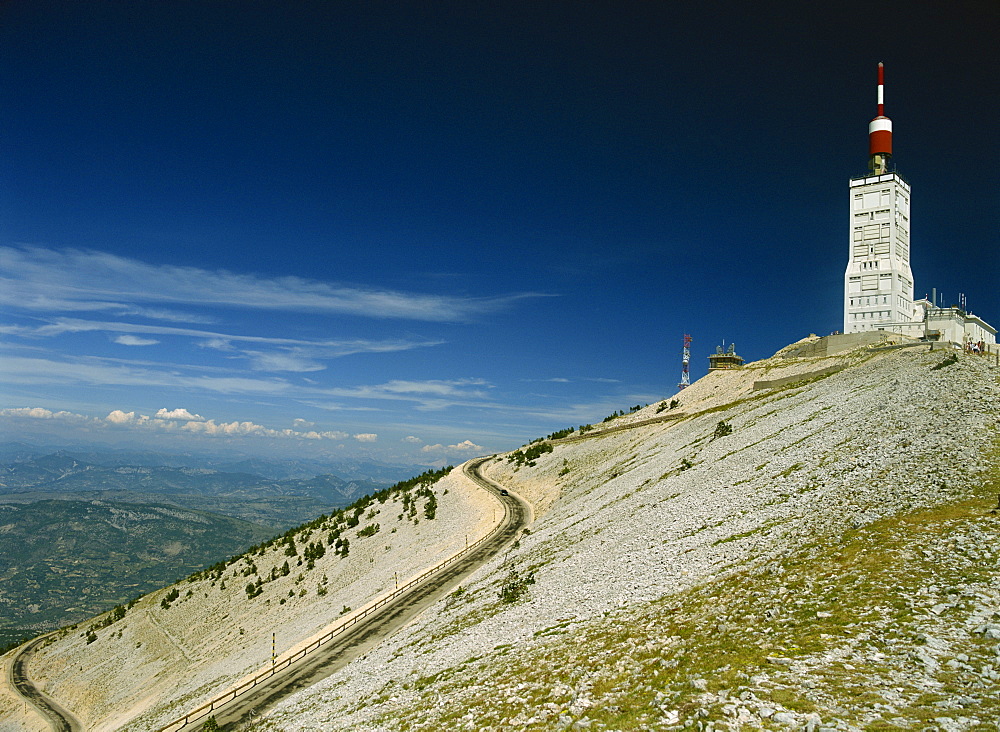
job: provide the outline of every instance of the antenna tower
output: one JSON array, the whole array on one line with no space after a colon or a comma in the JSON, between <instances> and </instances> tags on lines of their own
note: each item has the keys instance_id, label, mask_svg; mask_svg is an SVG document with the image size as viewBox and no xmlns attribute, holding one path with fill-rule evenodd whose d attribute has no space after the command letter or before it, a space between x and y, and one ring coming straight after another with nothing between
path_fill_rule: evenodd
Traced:
<instances>
[{"instance_id":1,"label":"antenna tower","mask_svg":"<svg viewBox=\"0 0 1000 732\"><path fill-rule=\"evenodd\" d=\"M682 367L681 380L677 387L682 390L690 385L690 375L689 371L690 353L690 345L693 338L686 333L683 337L683 342Z\"/></svg>"}]
</instances>

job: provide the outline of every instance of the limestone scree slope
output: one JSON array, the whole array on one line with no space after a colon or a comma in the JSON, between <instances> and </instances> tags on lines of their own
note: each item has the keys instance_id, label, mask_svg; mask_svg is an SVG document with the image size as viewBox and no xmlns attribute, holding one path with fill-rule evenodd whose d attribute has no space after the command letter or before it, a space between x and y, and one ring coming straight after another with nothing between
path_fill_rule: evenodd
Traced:
<instances>
[{"instance_id":1,"label":"limestone scree slope","mask_svg":"<svg viewBox=\"0 0 1000 732\"><path fill-rule=\"evenodd\" d=\"M276 730L767 729L992 729L999 716L1000 593L996 578L998 524L1000 373L992 359L928 350L927 346L891 350L857 350L825 358L770 358L734 372L713 372L680 394L673 410L665 401L593 429L683 414L680 418L556 445L530 463L500 454L485 473L536 503L536 524L507 556L499 558L409 628L333 677L286 701L265 718L262 728ZM753 383L793 381L754 392Z\"/></svg>"},{"instance_id":2,"label":"limestone scree slope","mask_svg":"<svg viewBox=\"0 0 1000 732\"><path fill-rule=\"evenodd\" d=\"M792 357L795 347L736 371L711 373L677 396L562 439L492 458L485 474L534 503L536 520L527 534L419 619L340 672L283 702L253 725L267 730L772 729L989 729L1000 716L1000 590L996 578L1000 480L1000 369L988 358L923 347L882 350L863 348L831 356ZM368 507L350 535L350 557L324 555L308 573L294 566L251 599L245 591L248 578L269 576L286 560L280 547L225 567L226 592L215 574L176 586L181 596L165 611L160 604L169 589L145 599L88 645L80 627L46 648L31 665L36 679L95 729L151 729L268 660L271 629L296 640L314 632L344 605L356 607L393 584L392 572L414 572L492 524L492 503L456 472L434 485L439 517L415 524L401 498ZM380 532L359 539L357 533L375 521ZM298 541L300 556L315 534Z\"/></svg>"}]
</instances>

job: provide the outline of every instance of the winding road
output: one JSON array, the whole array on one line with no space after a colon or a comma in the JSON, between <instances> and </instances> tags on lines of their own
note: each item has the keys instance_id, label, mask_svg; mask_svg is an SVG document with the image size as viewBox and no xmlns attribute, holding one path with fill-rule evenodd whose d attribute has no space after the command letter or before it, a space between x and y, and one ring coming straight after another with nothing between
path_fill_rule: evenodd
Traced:
<instances>
[{"instance_id":1,"label":"winding road","mask_svg":"<svg viewBox=\"0 0 1000 732\"><path fill-rule=\"evenodd\" d=\"M37 689L32 682L29 676L25 665L32 651L49 636L45 635L35 639L24 645L12 659L9 669L8 681L12 688L33 705L38 712L47 720L54 732L83 732L84 728L73 715Z\"/></svg>"},{"instance_id":2,"label":"winding road","mask_svg":"<svg viewBox=\"0 0 1000 732\"><path fill-rule=\"evenodd\" d=\"M441 598L457 584L514 541L522 530L531 523L533 516L530 504L481 475L479 468L489 457L468 461L462 470L472 481L498 498L504 506L505 514L497 528L481 543L389 602L335 638L240 696L215 706L210 710L179 719L163 729L172 732L190 732L200 728L208 716L214 716L221 729L232 729L272 706L282 699L333 674L395 632ZM44 637L24 645L14 658L10 668L10 684L43 715L55 732L83 732L84 728L72 715L38 690L32 683L25 668L28 657Z\"/></svg>"},{"instance_id":3,"label":"winding road","mask_svg":"<svg viewBox=\"0 0 1000 732\"><path fill-rule=\"evenodd\" d=\"M268 709L282 699L331 675L371 649L442 597L464 578L473 572L511 543L532 520L532 510L529 504L518 496L509 493L480 474L479 468L488 458L477 458L463 465L463 472L478 485L496 495L505 506L505 514L494 535L459 560L443 568L362 621L349 630L292 666L241 696L214 709L212 713L221 729L232 729ZM170 732L188 732L197 728L204 718L186 725L169 727Z\"/></svg>"}]
</instances>

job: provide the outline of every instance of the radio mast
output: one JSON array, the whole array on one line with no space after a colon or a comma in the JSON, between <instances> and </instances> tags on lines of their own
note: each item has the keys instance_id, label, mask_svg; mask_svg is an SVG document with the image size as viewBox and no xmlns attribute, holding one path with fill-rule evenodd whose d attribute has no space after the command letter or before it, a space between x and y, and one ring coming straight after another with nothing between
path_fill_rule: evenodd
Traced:
<instances>
[{"instance_id":1,"label":"radio mast","mask_svg":"<svg viewBox=\"0 0 1000 732\"><path fill-rule=\"evenodd\" d=\"M690 385L690 375L689 371L690 353L690 345L693 338L686 333L683 337L683 346L682 365L681 380L677 388L682 390Z\"/></svg>"}]
</instances>

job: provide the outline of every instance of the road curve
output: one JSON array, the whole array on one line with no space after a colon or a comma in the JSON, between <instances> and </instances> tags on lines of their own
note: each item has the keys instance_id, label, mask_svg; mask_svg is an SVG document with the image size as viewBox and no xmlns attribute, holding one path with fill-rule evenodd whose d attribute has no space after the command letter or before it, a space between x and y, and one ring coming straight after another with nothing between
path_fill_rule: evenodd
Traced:
<instances>
[{"instance_id":1,"label":"road curve","mask_svg":"<svg viewBox=\"0 0 1000 732\"><path fill-rule=\"evenodd\" d=\"M471 460L463 466L463 472L478 485L496 495L505 506L505 515L494 534L465 556L442 569L301 660L233 700L217 706L210 712L222 730L233 729L274 705L282 699L331 675L371 649L442 597L464 578L473 572L515 540L523 528L530 524L533 516L531 506L518 496L503 492L501 487L481 475L478 469L489 457ZM190 732L200 728L207 715L182 726L171 726L171 732Z\"/></svg>"},{"instance_id":2,"label":"road curve","mask_svg":"<svg viewBox=\"0 0 1000 732\"><path fill-rule=\"evenodd\" d=\"M22 646L14 656L8 669L8 681L13 689L31 704L46 720L54 732L83 732L84 728L80 722L68 711L63 708L36 688L29 677L26 667L27 661L32 651L49 636L45 635L35 639Z\"/></svg>"}]
</instances>

